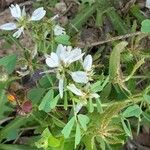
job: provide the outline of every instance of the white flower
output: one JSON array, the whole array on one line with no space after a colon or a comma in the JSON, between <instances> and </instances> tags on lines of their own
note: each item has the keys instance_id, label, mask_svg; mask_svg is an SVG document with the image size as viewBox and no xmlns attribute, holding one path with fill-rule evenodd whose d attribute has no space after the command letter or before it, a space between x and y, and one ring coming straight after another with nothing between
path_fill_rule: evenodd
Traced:
<instances>
[{"instance_id":1,"label":"white flower","mask_svg":"<svg viewBox=\"0 0 150 150\"><path fill-rule=\"evenodd\" d=\"M86 92L88 93L81 91L83 90L78 89L74 84L71 84L66 87L73 93L78 96L82 97L83 99L90 98L97 98L100 96L96 93L92 93Z\"/></svg>"},{"instance_id":2,"label":"white flower","mask_svg":"<svg viewBox=\"0 0 150 150\"><path fill-rule=\"evenodd\" d=\"M71 75L73 80L78 83L88 83L91 77L93 72L92 71L92 56L91 55L87 55L84 60L83 63L83 67L84 71L80 71L72 72Z\"/></svg>"},{"instance_id":3,"label":"white flower","mask_svg":"<svg viewBox=\"0 0 150 150\"><path fill-rule=\"evenodd\" d=\"M73 50L71 46L66 46L68 47L61 45L63 44L59 44L57 48L56 53L52 52L50 56L46 58L46 63L49 67L53 68L58 67L67 67L72 63L80 59L81 59L84 54L84 53L81 52L81 49L77 48L74 49Z\"/></svg>"},{"instance_id":4,"label":"white flower","mask_svg":"<svg viewBox=\"0 0 150 150\"><path fill-rule=\"evenodd\" d=\"M55 25L53 31L54 29L54 35L57 36L66 34L65 29L62 27L58 25Z\"/></svg>"},{"instance_id":5,"label":"white flower","mask_svg":"<svg viewBox=\"0 0 150 150\"><path fill-rule=\"evenodd\" d=\"M17 21L17 23L7 23L3 25L0 26L0 29L10 31L8 30L13 30L18 29L13 35L13 37L19 38L19 37L24 31L25 24L20 24L25 21L22 20L26 20L26 22L28 22L28 19L26 17L25 7L24 6L22 10L21 10L19 5L17 3L16 5L12 5L8 8L10 8L10 10L12 17L14 17ZM31 19L29 19L29 21L36 21L40 20L45 16L46 12L43 8L44 7L39 7L41 8L36 9L33 13L31 17Z\"/></svg>"},{"instance_id":6,"label":"white flower","mask_svg":"<svg viewBox=\"0 0 150 150\"><path fill-rule=\"evenodd\" d=\"M57 48L56 53L52 52L46 59L46 64L51 68L55 68L57 71L57 75L58 73L57 77L59 80L59 92L62 99L63 95L63 90L64 78L62 73L64 68L66 68L72 63L80 59L81 59L84 54L84 53L81 52L81 49L77 48L73 49L72 48L71 46L66 46L68 47L61 45L63 44L59 44Z\"/></svg>"}]
</instances>

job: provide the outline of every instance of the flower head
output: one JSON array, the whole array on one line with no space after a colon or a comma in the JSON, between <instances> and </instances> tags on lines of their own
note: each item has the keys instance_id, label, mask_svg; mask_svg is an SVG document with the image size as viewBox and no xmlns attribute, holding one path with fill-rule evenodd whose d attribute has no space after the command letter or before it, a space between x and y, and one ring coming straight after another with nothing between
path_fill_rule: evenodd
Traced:
<instances>
[{"instance_id":1,"label":"flower head","mask_svg":"<svg viewBox=\"0 0 150 150\"><path fill-rule=\"evenodd\" d=\"M70 46L64 46L61 44L59 44L57 48L56 53L52 52L49 57L46 58L46 64L51 68L55 69L57 73L57 77L59 80L59 92L62 99L63 95L63 88L65 72L65 68L69 67L70 64L80 59L81 59L84 54L84 53L81 52L81 49L77 48L74 48L74 49Z\"/></svg>"},{"instance_id":2,"label":"flower head","mask_svg":"<svg viewBox=\"0 0 150 150\"><path fill-rule=\"evenodd\" d=\"M55 37L56 36L62 35L66 34L65 29L62 27L58 25L55 25L53 30L54 30Z\"/></svg>"},{"instance_id":3,"label":"flower head","mask_svg":"<svg viewBox=\"0 0 150 150\"><path fill-rule=\"evenodd\" d=\"M17 29L17 30L13 35L13 37L19 38L19 37L24 31L24 29L26 25L29 21L36 21L40 20L45 16L46 12L43 8L44 7L41 7L35 10L32 15L30 19L29 20L26 16L25 7L23 7L22 11L20 7L17 3L16 5L12 5L8 8L10 8L10 10L12 17L14 17L17 21L17 23L12 23L14 22L7 23L0 26L0 29L10 31L10 30L14 30Z\"/></svg>"}]
</instances>

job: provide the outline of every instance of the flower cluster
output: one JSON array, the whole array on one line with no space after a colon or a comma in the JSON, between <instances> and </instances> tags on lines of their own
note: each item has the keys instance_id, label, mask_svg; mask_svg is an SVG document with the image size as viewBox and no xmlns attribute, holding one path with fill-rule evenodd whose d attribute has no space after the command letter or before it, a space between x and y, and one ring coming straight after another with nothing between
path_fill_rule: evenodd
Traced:
<instances>
[{"instance_id":1,"label":"flower cluster","mask_svg":"<svg viewBox=\"0 0 150 150\"><path fill-rule=\"evenodd\" d=\"M75 111L78 112L85 103L88 98L97 98L100 96L96 93L91 93L90 88L90 82L92 79L93 74L92 57L91 55L87 55L83 61L84 52L83 54L80 48L73 48L70 46L64 46L61 44L59 44L56 50L56 53L54 52L47 56L46 60L46 64L55 72L57 77L59 80L59 89L60 97L63 98L64 86L64 81L68 76L69 74L72 78L72 82L74 81L76 83L74 84L69 84L67 87L68 91L69 90L77 96L82 100L82 104L81 102L78 103ZM72 68L69 67L71 64L77 62L75 61L79 61L84 71L72 71ZM78 84L86 85L83 88L83 90L77 88L75 84Z\"/></svg>"},{"instance_id":2,"label":"flower cluster","mask_svg":"<svg viewBox=\"0 0 150 150\"><path fill-rule=\"evenodd\" d=\"M78 96L79 101L77 102L76 109L76 113L80 110L83 105L86 104L87 99L92 98L97 98L100 96L96 93L92 93L90 90L90 83L93 79L93 68L92 61L93 63L92 56L88 55L83 58L84 54L85 55L80 48L74 48L70 46L65 46L61 44L58 44L56 51L51 53L50 55L45 54L46 58L46 63L50 68L50 72L55 72L56 76L59 81L59 85L58 86L60 97L63 98L63 96L64 90L68 89L70 91L77 96ZM24 33L24 29L28 29L28 26L30 22L34 21L38 21L42 19L45 16L46 12L43 7L38 8L33 12L31 16L27 15L24 6L22 10L17 4L15 5L11 5L10 8L11 13L12 17L16 20L15 24L14 22L7 23L0 26L0 29L9 31L10 30L18 30L12 35L17 38L22 34L20 33ZM59 36L66 35L66 32L64 28L57 24L51 27L55 36ZM52 21L59 17L60 16L56 15L49 20ZM74 69L76 68L74 64L80 65L79 66L79 70ZM16 72L18 73L22 76L24 75L20 71ZM25 75L27 74L29 73L28 69Z\"/></svg>"},{"instance_id":3,"label":"flower cluster","mask_svg":"<svg viewBox=\"0 0 150 150\"><path fill-rule=\"evenodd\" d=\"M32 13L31 17L28 17L25 11L25 7L23 7L22 11L18 4L15 5L11 5L10 7L10 11L13 18L17 21L16 23L12 22L4 24L0 26L0 29L10 31L10 30L14 30L18 29L17 30L13 35L13 37L19 38L22 33L24 33L24 28L26 28L27 24L32 21L38 21L40 20L45 16L46 12L43 7L41 7L37 9Z\"/></svg>"}]
</instances>

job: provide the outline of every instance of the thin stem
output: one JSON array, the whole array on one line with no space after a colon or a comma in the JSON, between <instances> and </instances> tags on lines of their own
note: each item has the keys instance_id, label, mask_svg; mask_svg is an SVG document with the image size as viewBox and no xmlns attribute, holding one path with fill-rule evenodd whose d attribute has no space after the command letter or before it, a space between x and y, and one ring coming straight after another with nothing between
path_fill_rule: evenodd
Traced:
<instances>
[{"instance_id":1,"label":"thin stem","mask_svg":"<svg viewBox=\"0 0 150 150\"><path fill-rule=\"evenodd\" d=\"M134 32L136 33L131 33L124 35L114 37L107 40L102 41L94 42L90 44L86 43L78 43L76 44L80 47L91 47L99 45L106 44L106 43L114 41L123 39L135 36L140 35L145 33L139 32Z\"/></svg>"}]
</instances>

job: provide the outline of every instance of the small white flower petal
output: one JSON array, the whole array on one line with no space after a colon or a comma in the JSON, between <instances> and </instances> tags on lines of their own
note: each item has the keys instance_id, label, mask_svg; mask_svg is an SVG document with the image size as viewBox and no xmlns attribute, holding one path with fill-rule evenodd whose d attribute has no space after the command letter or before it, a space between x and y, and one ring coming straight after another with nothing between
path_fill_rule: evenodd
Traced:
<instances>
[{"instance_id":1,"label":"small white flower petal","mask_svg":"<svg viewBox=\"0 0 150 150\"><path fill-rule=\"evenodd\" d=\"M7 23L0 26L1 31L2 30L7 30L8 31L16 29L17 27L15 23Z\"/></svg>"},{"instance_id":2,"label":"small white flower petal","mask_svg":"<svg viewBox=\"0 0 150 150\"><path fill-rule=\"evenodd\" d=\"M70 53L67 51L67 47L62 45L63 44L59 44L56 51L57 55L61 61L62 62L65 64L63 65L67 64L67 61Z\"/></svg>"},{"instance_id":3,"label":"small white flower petal","mask_svg":"<svg viewBox=\"0 0 150 150\"><path fill-rule=\"evenodd\" d=\"M55 25L53 31L54 29L54 35L57 36L66 34L65 29L62 27L58 25Z\"/></svg>"},{"instance_id":4,"label":"small white flower petal","mask_svg":"<svg viewBox=\"0 0 150 150\"><path fill-rule=\"evenodd\" d=\"M41 8L36 9L33 13L30 20L35 21L39 21L40 20L45 16L46 12L43 7L39 7Z\"/></svg>"},{"instance_id":5,"label":"small white flower petal","mask_svg":"<svg viewBox=\"0 0 150 150\"><path fill-rule=\"evenodd\" d=\"M92 67L92 56L91 55L87 55L84 60L83 65L83 67L85 71L90 71Z\"/></svg>"},{"instance_id":6,"label":"small white flower petal","mask_svg":"<svg viewBox=\"0 0 150 150\"><path fill-rule=\"evenodd\" d=\"M83 104L79 103L75 106L75 112L76 114L80 111L83 106Z\"/></svg>"},{"instance_id":7,"label":"small white flower petal","mask_svg":"<svg viewBox=\"0 0 150 150\"><path fill-rule=\"evenodd\" d=\"M82 91L78 89L77 88L74 84L71 84L66 87L73 93L79 96L83 96L84 95Z\"/></svg>"},{"instance_id":8,"label":"small white flower petal","mask_svg":"<svg viewBox=\"0 0 150 150\"><path fill-rule=\"evenodd\" d=\"M94 93L90 94L91 99L92 98L96 98L96 99L100 97L97 93Z\"/></svg>"},{"instance_id":9,"label":"small white flower petal","mask_svg":"<svg viewBox=\"0 0 150 150\"><path fill-rule=\"evenodd\" d=\"M57 46L56 53L58 56L59 58L61 55L65 55L66 51L66 46L64 46L61 44L60 44Z\"/></svg>"},{"instance_id":10,"label":"small white flower petal","mask_svg":"<svg viewBox=\"0 0 150 150\"><path fill-rule=\"evenodd\" d=\"M14 18L19 19L21 16L21 10L19 5L18 4L14 5L13 4L8 8L10 8L11 14Z\"/></svg>"},{"instance_id":11,"label":"small white flower petal","mask_svg":"<svg viewBox=\"0 0 150 150\"><path fill-rule=\"evenodd\" d=\"M75 71L77 72L72 72L71 75L73 80L78 83L87 83L88 81L88 77L86 72L80 71Z\"/></svg>"},{"instance_id":12,"label":"small white flower petal","mask_svg":"<svg viewBox=\"0 0 150 150\"><path fill-rule=\"evenodd\" d=\"M25 5L22 10L21 16L24 17L26 16Z\"/></svg>"},{"instance_id":13,"label":"small white flower petal","mask_svg":"<svg viewBox=\"0 0 150 150\"><path fill-rule=\"evenodd\" d=\"M146 7L150 9L150 0L146 0Z\"/></svg>"},{"instance_id":14,"label":"small white flower petal","mask_svg":"<svg viewBox=\"0 0 150 150\"><path fill-rule=\"evenodd\" d=\"M23 34L24 28L22 27L17 30L19 31L16 31L13 35L13 37L19 38L21 34L22 32Z\"/></svg>"},{"instance_id":15,"label":"small white flower petal","mask_svg":"<svg viewBox=\"0 0 150 150\"><path fill-rule=\"evenodd\" d=\"M46 59L46 63L49 67L54 68L59 66L59 59L56 53L52 52L49 58L48 56Z\"/></svg>"},{"instance_id":16,"label":"small white flower petal","mask_svg":"<svg viewBox=\"0 0 150 150\"><path fill-rule=\"evenodd\" d=\"M84 54L85 53L81 53L81 49L80 48L76 48L74 49L70 52L69 58L68 56L67 61L69 64L70 64L82 58Z\"/></svg>"},{"instance_id":17,"label":"small white flower petal","mask_svg":"<svg viewBox=\"0 0 150 150\"><path fill-rule=\"evenodd\" d=\"M64 84L64 80L63 79L59 79L59 89L60 97L63 98L63 92Z\"/></svg>"}]
</instances>

